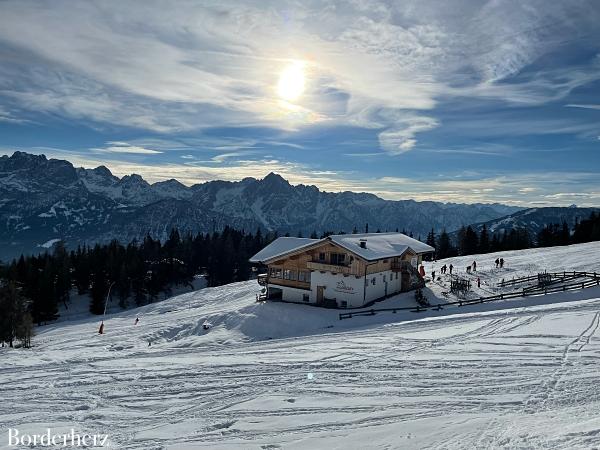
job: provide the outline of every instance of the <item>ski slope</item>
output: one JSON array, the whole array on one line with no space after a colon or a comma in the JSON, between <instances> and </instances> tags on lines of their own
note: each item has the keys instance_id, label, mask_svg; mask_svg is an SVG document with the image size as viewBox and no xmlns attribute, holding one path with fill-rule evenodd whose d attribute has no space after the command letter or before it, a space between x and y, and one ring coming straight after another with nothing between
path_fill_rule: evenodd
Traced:
<instances>
[{"instance_id":1,"label":"ski slope","mask_svg":"<svg viewBox=\"0 0 600 450\"><path fill-rule=\"evenodd\" d=\"M49 427L55 432L108 433L111 448L152 449L249 449L480 448L592 448L600 446L600 392L598 378L600 366L600 292L599 288L425 313L382 314L339 321L337 311L290 304L255 302L256 281L250 281L188 293L151 305L106 316L104 335L97 335L98 318L82 318L38 328L33 349L0 349L0 448L7 448L7 428L17 428L22 433L40 433ZM540 271L583 270L600 272L600 243L455 258L451 262L461 270L476 259L480 276L492 285L492 280ZM383 307L388 304L415 304L410 293L379 303ZM506 261L504 272L497 272L492 261L501 255ZM434 285L426 291L432 298L440 288ZM208 320L213 328L204 331L202 324Z\"/></svg>"}]
</instances>

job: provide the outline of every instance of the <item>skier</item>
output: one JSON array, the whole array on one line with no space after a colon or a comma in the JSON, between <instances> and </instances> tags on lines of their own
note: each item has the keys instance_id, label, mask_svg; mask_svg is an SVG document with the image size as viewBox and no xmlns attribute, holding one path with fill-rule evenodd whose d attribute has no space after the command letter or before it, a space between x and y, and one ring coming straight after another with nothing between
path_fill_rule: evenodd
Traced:
<instances>
[{"instance_id":1,"label":"skier","mask_svg":"<svg viewBox=\"0 0 600 450\"><path fill-rule=\"evenodd\" d=\"M136 317L134 325L137 325L139 321L139 317Z\"/></svg>"},{"instance_id":2,"label":"skier","mask_svg":"<svg viewBox=\"0 0 600 450\"><path fill-rule=\"evenodd\" d=\"M441 269L441 273L444 274L445 274L447 269L447 265L445 264L444 264Z\"/></svg>"},{"instance_id":3,"label":"skier","mask_svg":"<svg viewBox=\"0 0 600 450\"><path fill-rule=\"evenodd\" d=\"M496 258L495 263L496 268L498 268L499 264L499 260L500 259Z\"/></svg>"},{"instance_id":4,"label":"skier","mask_svg":"<svg viewBox=\"0 0 600 450\"><path fill-rule=\"evenodd\" d=\"M435 271L432 271L432 281L435 281Z\"/></svg>"},{"instance_id":5,"label":"skier","mask_svg":"<svg viewBox=\"0 0 600 450\"><path fill-rule=\"evenodd\" d=\"M451 263L449 266L449 271L450 275L452 275L453 267L453 266Z\"/></svg>"},{"instance_id":6,"label":"skier","mask_svg":"<svg viewBox=\"0 0 600 450\"><path fill-rule=\"evenodd\" d=\"M477 268L477 264L475 260L474 262L473 260L472 267L473 272L476 272Z\"/></svg>"},{"instance_id":7,"label":"skier","mask_svg":"<svg viewBox=\"0 0 600 450\"><path fill-rule=\"evenodd\" d=\"M422 264L419 269L419 273L422 278L426 277L425 276L425 272L424 267Z\"/></svg>"},{"instance_id":8,"label":"skier","mask_svg":"<svg viewBox=\"0 0 600 450\"><path fill-rule=\"evenodd\" d=\"M98 333L101 334L103 334L104 328L104 324L102 320Z\"/></svg>"},{"instance_id":9,"label":"skier","mask_svg":"<svg viewBox=\"0 0 600 450\"><path fill-rule=\"evenodd\" d=\"M481 285L480 278L479 276L477 279L477 285L479 289L480 287L480 283Z\"/></svg>"},{"instance_id":10,"label":"skier","mask_svg":"<svg viewBox=\"0 0 600 450\"><path fill-rule=\"evenodd\" d=\"M502 258L501 257L499 261L500 267L501 268L503 268L504 264L504 259Z\"/></svg>"}]
</instances>

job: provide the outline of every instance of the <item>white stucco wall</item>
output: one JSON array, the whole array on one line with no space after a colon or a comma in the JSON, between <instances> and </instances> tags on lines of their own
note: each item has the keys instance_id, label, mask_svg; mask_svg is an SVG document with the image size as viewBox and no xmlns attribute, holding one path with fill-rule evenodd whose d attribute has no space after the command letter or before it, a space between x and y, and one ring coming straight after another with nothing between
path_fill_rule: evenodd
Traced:
<instances>
[{"instance_id":1,"label":"white stucco wall","mask_svg":"<svg viewBox=\"0 0 600 450\"><path fill-rule=\"evenodd\" d=\"M385 296L387 292L388 296L400 292L401 286L401 273L390 271L385 271L367 275L367 281L366 298L365 302L369 302ZM375 278L375 284L371 281ZM386 282L387 284L387 291L386 290ZM396 274L398 277L396 280Z\"/></svg>"},{"instance_id":2,"label":"white stucco wall","mask_svg":"<svg viewBox=\"0 0 600 450\"><path fill-rule=\"evenodd\" d=\"M273 284L272 287L274 288L278 288L282 290L282 300L290 302L309 303L315 303L316 299L310 290L301 289L290 287L277 285ZM309 296L309 301L305 302L302 297L306 294L310 295Z\"/></svg>"},{"instance_id":3,"label":"white stucco wall","mask_svg":"<svg viewBox=\"0 0 600 450\"><path fill-rule=\"evenodd\" d=\"M364 276L357 277L353 275L333 274L327 271L323 273L319 271L312 271L311 276L311 291L307 290L273 284L271 286L282 290L282 301L316 304L317 300L317 286L324 286L323 297L329 299L335 299L339 307L343 307L341 302L346 300L348 308L358 308L369 302L385 296L386 292L385 284L387 283L387 295L392 295L401 291L401 273L386 271L367 275L366 290ZM302 297L309 293L309 301L305 302ZM371 283L375 277L375 284ZM386 282L383 281L385 275Z\"/></svg>"},{"instance_id":4,"label":"white stucco wall","mask_svg":"<svg viewBox=\"0 0 600 450\"><path fill-rule=\"evenodd\" d=\"M325 286L324 293L324 297L330 299L335 299L341 308L341 301L347 301L347 307L352 308L362 306L363 302L364 284L364 277L357 278L353 275L345 276L341 274L334 275L330 272L321 273L320 271L314 271L311 275L311 285L312 295L316 302L317 294L317 286Z\"/></svg>"}]
</instances>

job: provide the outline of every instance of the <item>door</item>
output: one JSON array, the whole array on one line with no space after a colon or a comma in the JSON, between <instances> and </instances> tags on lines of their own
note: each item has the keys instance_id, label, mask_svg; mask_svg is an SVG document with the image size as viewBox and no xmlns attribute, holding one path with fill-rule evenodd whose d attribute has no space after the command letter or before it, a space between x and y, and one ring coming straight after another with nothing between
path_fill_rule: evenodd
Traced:
<instances>
[{"instance_id":1,"label":"door","mask_svg":"<svg viewBox=\"0 0 600 450\"><path fill-rule=\"evenodd\" d=\"M316 302L317 304L321 304L323 303L324 295L324 286L317 286L317 297Z\"/></svg>"},{"instance_id":2,"label":"door","mask_svg":"<svg viewBox=\"0 0 600 450\"><path fill-rule=\"evenodd\" d=\"M404 271L402 272L401 273L401 284L400 288L402 292L409 290L410 286L410 274L408 271Z\"/></svg>"}]
</instances>

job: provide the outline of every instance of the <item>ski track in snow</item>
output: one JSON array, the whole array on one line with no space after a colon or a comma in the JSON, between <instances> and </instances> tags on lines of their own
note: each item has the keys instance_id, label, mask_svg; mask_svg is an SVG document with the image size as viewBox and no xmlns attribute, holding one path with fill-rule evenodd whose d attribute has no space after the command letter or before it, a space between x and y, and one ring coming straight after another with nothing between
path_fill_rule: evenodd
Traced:
<instances>
[{"instance_id":1,"label":"ski track in snow","mask_svg":"<svg viewBox=\"0 0 600 450\"><path fill-rule=\"evenodd\" d=\"M254 303L256 284L250 281L191 293L138 309L110 315L106 321L106 335L98 335L96 317L38 328L33 350L1 350L0 447L6 444L7 427L38 433L49 427L55 430L108 433L113 448L148 449L243 448L415 448L438 449L477 448L592 448L600 446L600 390L597 383L600 364L600 298L555 301L549 304L492 311L464 307L427 317L410 313L337 321L337 312L297 305ZM543 262L553 269L564 257L564 249L548 249ZM535 262L514 251L509 261L521 258L529 271ZM200 326L207 318L215 325L206 333ZM598 256L594 268L600 269L600 246L593 244ZM140 325L132 325L139 314Z\"/></svg>"}]
</instances>

